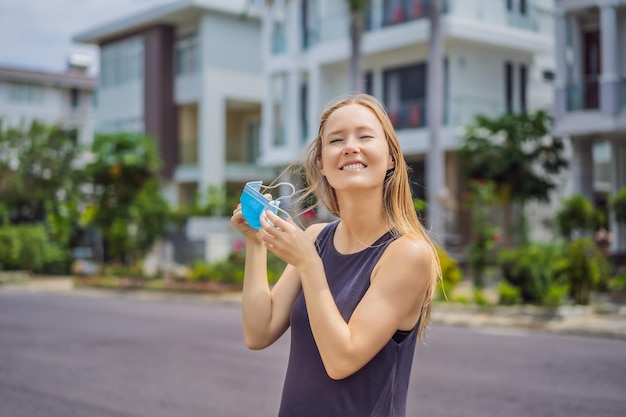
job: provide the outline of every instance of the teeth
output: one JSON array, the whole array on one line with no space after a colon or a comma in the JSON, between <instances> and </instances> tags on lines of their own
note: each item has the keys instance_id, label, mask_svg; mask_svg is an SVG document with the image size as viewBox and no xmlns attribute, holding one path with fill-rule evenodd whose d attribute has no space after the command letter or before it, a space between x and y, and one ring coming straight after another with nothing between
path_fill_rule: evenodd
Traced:
<instances>
[{"instance_id":1,"label":"teeth","mask_svg":"<svg viewBox=\"0 0 626 417\"><path fill-rule=\"evenodd\" d=\"M364 169L365 167L363 164L359 163L356 163L352 164L346 165L341 169L344 170L348 171L355 170Z\"/></svg>"}]
</instances>

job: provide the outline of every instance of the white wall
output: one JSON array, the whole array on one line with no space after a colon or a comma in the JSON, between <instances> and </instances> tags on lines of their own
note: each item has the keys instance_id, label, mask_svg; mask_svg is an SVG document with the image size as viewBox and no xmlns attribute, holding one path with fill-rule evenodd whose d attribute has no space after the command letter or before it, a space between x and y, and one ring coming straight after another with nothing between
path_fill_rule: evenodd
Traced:
<instances>
[{"instance_id":1,"label":"white wall","mask_svg":"<svg viewBox=\"0 0 626 417\"><path fill-rule=\"evenodd\" d=\"M207 67L249 72L261 73L261 47L260 22L251 18L240 18L233 16L229 16L213 14L207 14L202 18L200 36L200 42L202 50L203 62L202 67Z\"/></svg>"}]
</instances>

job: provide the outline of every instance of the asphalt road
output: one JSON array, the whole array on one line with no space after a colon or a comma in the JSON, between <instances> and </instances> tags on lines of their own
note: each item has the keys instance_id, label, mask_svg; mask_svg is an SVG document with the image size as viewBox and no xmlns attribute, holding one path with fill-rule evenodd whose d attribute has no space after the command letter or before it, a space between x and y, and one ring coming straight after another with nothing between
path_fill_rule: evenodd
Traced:
<instances>
[{"instance_id":1,"label":"asphalt road","mask_svg":"<svg viewBox=\"0 0 626 417\"><path fill-rule=\"evenodd\" d=\"M134 299L0 291L0 417L144 417L227 417L274 416L277 410L288 352L288 335L265 351L248 351L242 342L239 306L235 305L138 300ZM551 335L502 330L456 328L436 326L432 328L427 346L418 347L408 401L408 416L528 417L533 416L602 417L626 415L626 341Z\"/></svg>"}]
</instances>

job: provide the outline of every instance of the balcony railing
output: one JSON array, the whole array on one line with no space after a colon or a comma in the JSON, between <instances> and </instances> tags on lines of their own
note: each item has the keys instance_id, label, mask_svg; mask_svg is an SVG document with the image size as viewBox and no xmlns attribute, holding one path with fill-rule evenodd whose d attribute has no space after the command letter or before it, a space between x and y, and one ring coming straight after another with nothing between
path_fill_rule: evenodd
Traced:
<instances>
[{"instance_id":1,"label":"balcony railing","mask_svg":"<svg viewBox=\"0 0 626 417\"><path fill-rule=\"evenodd\" d=\"M179 141L179 163L183 165L194 165L198 163L198 139L190 139L190 140Z\"/></svg>"},{"instance_id":2,"label":"balcony railing","mask_svg":"<svg viewBox=\"0 0 626 417\"><path fill-rule=\"evenodd\" d=\"M428 15L430 0L393 0L384 2L383 19L383 26L393 25L409 21L428 17Z\"/></svg>"},{"instance_id":3,"label":"balcony railing","mask_svg":"<svg viewBox=\"0 0 626 417\"><path fill-rule=\"evenodd\" d=\"M416 100L412 101L406 101L395 107L392 106L389 112L389 116L392 123L396 129L419 128L426 126L426 106L424 100Z\"/></svg>"},{"instance_id":4,"label":"balcony railing","mask_svg":"<svg viewBox=\"0 0 626 417\"><path fill-rule=\"evenodd\" d=\"M575 111L597 109L599 108L599 82L596 80L589 80L585 82L575 83L571 83L566 86L566 99L567 111Z\"/></svg>"}]
</instances>

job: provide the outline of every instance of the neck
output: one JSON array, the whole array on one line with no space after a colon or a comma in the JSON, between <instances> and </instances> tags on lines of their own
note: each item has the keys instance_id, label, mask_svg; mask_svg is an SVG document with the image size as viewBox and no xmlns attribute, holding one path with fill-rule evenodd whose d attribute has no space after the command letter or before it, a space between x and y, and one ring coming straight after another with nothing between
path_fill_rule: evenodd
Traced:
<instances>
[{"instance_id":1,"label":"neck","mask_svg":"<svg viewBox=\"0 0 626 417\"><path fill-rule=\"evenodd\" d=\"M382 215L382 188L379 192L373 191L362 192L357 194L353 193L349 195L337 195L340 212L341 223L337 231L339 243L346 251L361 250L370 245L388 231Z\"/></svg>"}]
</instances>

